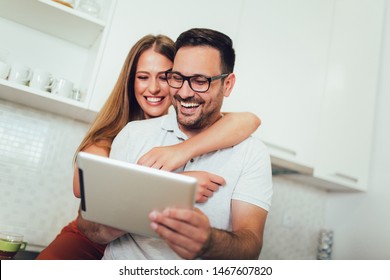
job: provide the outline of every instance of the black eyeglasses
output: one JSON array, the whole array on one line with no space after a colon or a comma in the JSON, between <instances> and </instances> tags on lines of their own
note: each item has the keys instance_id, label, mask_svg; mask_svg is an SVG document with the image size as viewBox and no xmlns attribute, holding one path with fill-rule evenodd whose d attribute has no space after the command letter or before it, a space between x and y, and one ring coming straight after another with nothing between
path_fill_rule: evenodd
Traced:
<instances>
[{"instance_id":1,"label":"black eyeglasses","mask_svg":"<svg viewBox=\"0 0 390 280\"><path fill-rule=\"evenodd\" d=\"M230 74L225 73L217 76L209 77L201 75L185 76L178 72L173 72L169 70L165 72L167 82L169 86L176 89L180 89L183 85L184 81L188 81L190 88L194 91L199 93L203 93L207 91L210 87L211 82L217 80L222 79L228 76Z\"/></svg>"}]
</instances>

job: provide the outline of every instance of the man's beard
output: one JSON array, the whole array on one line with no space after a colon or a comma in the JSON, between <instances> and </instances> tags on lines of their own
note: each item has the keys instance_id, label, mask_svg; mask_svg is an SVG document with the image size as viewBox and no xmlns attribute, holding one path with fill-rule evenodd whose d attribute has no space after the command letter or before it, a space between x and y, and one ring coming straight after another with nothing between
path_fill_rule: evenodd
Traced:
<instances>
[{"instance_id":1,"label":"man's beard","mask_svg":"<svg viewBox=\"0 0 390 280\"><path fill-rule=\"evenodd\" d=\"M215 106L213 110L208 111L203 109L201 112L196 112L199 114L196 116L187 116L180 111L176 106L175 109L178 123L182 127L187 130L200 130L206 128L212 124L218 119L220 115L220 111L222 104L222 99L220 104ZM176 95L172 98L175 99L177 103L179 103L178 107L181 106L179 102L197 103L201 106L205 104L204 100L200 98L192 97L186 99L182 99L179 95ZM218 103L218 99L213 102ZM212 104L208 104L209 107ZM216 111L219 113L216 115ZM223 95L222 98L223 100Z\"/></svg>"},{"instance_id":2,"label":"man's beard","mask_svg":"<svg viewBox=\"0 0 390 280\"><path fill-rule=\"evenodd\" d=\"M175 99L178 104L175 108L176 113L178 122L183 128L192 130L193 129L202 129L205 124L203 123L208 121L207 120L208 116L204 116L203 114L198 115L198 117L194 116L190 116L182 113L178 107L181 107L180 103L182 102L189 103L193 103L204 104L204 100L203 100L199 98L191 97L186 99L182 99L179 95L175 95L174 99Z\"/></svg>"},{"instance_id":3,"label":"man's beard","mask_svg":"<svg viewBox=\"0 0 390 280\"><path fill-rule=\"evenodd\" d=\"M212 111L205 114L201 114L196 118L190 118L180 113L180 116L179 114L177 110L176 109L177 119L179 124L183 127L188 130L197 130L202 129L208 126L210 121L210 116L212 115Z\"/></svg>"}]
</instances>

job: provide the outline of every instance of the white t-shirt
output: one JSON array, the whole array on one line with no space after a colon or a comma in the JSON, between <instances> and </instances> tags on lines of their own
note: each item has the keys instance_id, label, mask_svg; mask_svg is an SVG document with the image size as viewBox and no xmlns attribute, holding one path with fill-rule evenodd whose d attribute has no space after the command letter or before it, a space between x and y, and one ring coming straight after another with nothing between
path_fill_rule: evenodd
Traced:
<instances>
[{"instance_id":1,"label":"white t-shirt","mask_svg":"<svg viewBox=\"0 0 390 280\"><path fill-rule=\"evenodd\" d=\"M206 154L193 159L174 172L187 171L206 171L223 177L227 184L221 187L206 203L197 203L196 206L207 215L212 227L225 230L231 230L231 199L240 200L256 205L268 211L270 207L272 195L272 178L270 158L265 145L257 138L252 136L241 143L233 147ZM117 136L112 145L110 157L132 163L136 163L138 159L152 148L158 146L174 145L188 138L178 127L175 113L171 113L162 117L143 121L132 121ZM134 234L127 234L108 244L103 259L181 259L178 255L166 245L162 239L145 237Z\"/></svg>"}]
</instances>

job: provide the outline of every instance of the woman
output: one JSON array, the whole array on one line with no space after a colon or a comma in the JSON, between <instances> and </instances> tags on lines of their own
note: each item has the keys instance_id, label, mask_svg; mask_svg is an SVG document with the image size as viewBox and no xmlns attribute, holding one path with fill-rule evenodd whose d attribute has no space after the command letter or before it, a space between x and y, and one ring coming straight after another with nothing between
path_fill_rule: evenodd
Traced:
<instances>
[{"instance_id":1,"label":"woman","mask_svg":"<svg viewBox=\"0 0 390 280\"><path fill-rule=\"evenodd\" d=\"M174 42L169 38L163 35L154 36L148 35L139 40L131 49L124 64L117 82L111 94L75 153L82 151L108 157L113 139L129 121L146 119L161 116L167 113L170 106L169 89L165 76L165 71L172 68L174 55ZM171 171L181 166L193 157L209 152L234 145L245 139L260 125L260 121L255 115L248 113L231 113L222 118L207 130L200 134L175 146L155 148L140 158L138 164ZM78 222L83 220L79 217L66 226L51 244L36 259L101 259L106 245L94 243L87 238L78 228ZM192 171L184 174L196 177L199 181L196 199L198 203L206 202L208 198L224 183L224 179L217 175L201 171L197 172ZM73 182L73 190L76 197L80 197L80 192L77 168L75 167Z\"/></svg>"}]
</instances>

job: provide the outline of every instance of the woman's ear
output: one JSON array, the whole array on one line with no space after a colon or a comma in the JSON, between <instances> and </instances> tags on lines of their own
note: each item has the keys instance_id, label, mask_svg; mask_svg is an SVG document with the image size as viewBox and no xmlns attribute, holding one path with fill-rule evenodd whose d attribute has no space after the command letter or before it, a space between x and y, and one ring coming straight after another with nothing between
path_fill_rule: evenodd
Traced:
<instances>
[{"instance_id":1,"label":"woman's ear","mask_svg":"<svg viewBox=\"0 0 390 280\"><path fill-rule=\"evenodd\" d=\"M236 74L232 73L225 78L224 87L224 96L226 97L230 96L230 94L234 86L236 79L235 75Z\"/></svg>"}]
</instances>

